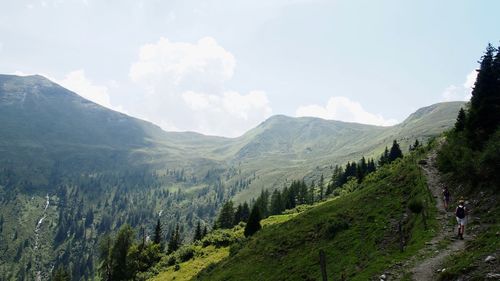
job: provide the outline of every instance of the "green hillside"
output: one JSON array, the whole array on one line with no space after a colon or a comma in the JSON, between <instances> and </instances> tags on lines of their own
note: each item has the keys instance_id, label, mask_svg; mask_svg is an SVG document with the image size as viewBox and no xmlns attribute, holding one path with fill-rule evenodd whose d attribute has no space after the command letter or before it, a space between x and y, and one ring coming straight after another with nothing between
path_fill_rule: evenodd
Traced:
<instances>
[{"instance_id":1,"label":"green hillside","mask_svg":"<svg viewBox=\"0 0 500 281\"><path fill-rule=\"evenodd\" d=\"M220 206L228 199L239 201L255 198L263 188L275 189L303 177L308 183L324 174L328 179L333 172L332 167L364 156L378 156L393 139L398 139L404 150L416 139L424 140L441 132L453 124L457 112L463 102L436 104L420 110L401 124L390 127L382 127L310 118L272 117L240 137L233 139L207 136L190 132L181 133L167 132L152 124L102 107L83 98L40 76L26 76L0 75L0 186L0 249L3 254L0 266L1 280L12 280L20 276L27 279L48 276L48 269L61 264L69 265L74 279L87 278L94 275L97 269L96 250L99 239L106 233L114 233L124 222L150 233L160 213L167 238L177 224L181 225L183 239L189 242L195 225L199 222L210 227Z\"/></svg>"},{"instance_id":2,"label":"green hillside","mask_svg":"<svg viewBox=\"0 0 500 281\"><path fill-rule=\"evenodd\" d=\"M234 255L218 263L214 268L199 276L198 280L248 280L249 276L259 280L320 280L319 251L324 250L326 254L328 275L335 280L344 275L347 280L369 280L383 273L385 268L414 254L434 235L435 227L433 198L429 193L420 170L416 163L417 157L413 156L386 167L369 176L353 193L323 203L283 223L268 226L254 236ZM410 202L423 202L426 216L427 230L420 215L412 213L409 208ZM403 254L399 249L398 222L402 222L405 247Z\"/></svg>"}]
</instances>

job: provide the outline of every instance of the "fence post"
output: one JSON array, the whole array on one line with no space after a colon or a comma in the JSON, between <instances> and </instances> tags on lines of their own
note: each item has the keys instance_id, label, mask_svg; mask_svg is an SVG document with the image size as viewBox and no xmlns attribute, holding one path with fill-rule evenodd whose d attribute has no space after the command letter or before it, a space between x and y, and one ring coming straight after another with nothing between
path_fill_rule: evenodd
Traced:
<instances>
[{"instance_id":1,"label":"fence post","mask_svg":"<svg viewBox=\"0 0 500 281\"><path fill-rule=\"evenodd\" d=\"M402 224L400 220L398 223L398 229L400 244L400 252L403 252L404 250L404 242L402 230Z\"/></svg>"},{"instance_id":2,"label":"fence post","mask_svg":"<svg viewBox=\"0 0 500 281\"><path fill-rule=\"evenodd\" d=\"M322 280L325 281L329 280L327 279L326 262L325 252L322 250L319 251L320 260L320 264L322 276Z\"/></svg>"}]
</instances>

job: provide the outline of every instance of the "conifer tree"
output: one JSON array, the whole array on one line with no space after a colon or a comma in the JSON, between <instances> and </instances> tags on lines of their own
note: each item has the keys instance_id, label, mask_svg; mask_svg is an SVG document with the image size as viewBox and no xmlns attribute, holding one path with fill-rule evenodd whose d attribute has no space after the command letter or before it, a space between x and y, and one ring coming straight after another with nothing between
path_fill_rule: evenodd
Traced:
<instances>
[{"instance_id":1,"label":"conifer tree","mask_svg":"<svg viewBox=\"0 0 500 281\"><path fill-rule=\"evenodd\" d=\"M100 278L105 281L112 281L113 279L112 272L112 268L113 264L111 252L112 246L112 241L111 236L107 235L102 239L99 244L99 257L100 263L99 270Z\"/></svg>"},{"instance_id":2,"label":"conifer tree","mask_svg":"<svg viewBox=\"0 0 500 281\"><path fill-rule=\"evenodd\" d=\"M376 166L374 162L373 158L371 158L368 163L367 169L367 173L371 173L376 171Z\"/></svg>"},{"instance_id":3,"label":"conifer tree","mask_svg":"<svg viewBox=\"0 0 500 281\"><path fill-rule=\"evenodd\" d=\"M455 129L456 132L460 132L464 130L466 122L466 114L464 109L462 108L461 108L458 114L454 129Z\"/></svg>"},{"instance_id":4,"label":"conifer tree","mask_svg":"<svg viewBox=\"0 0 500 281\"><path fill-rule=\"evenodd\" d=\"M206 236L208 234L208 230L206 224L203 228L202 234L202 238Z\"/></svg>"},{"instance_id":5,"label":"conifer tree","mask_svg":"<svg viewBox=\"0 0 500 281\"><path fill-rule=\"evenodd\" d=\"M228 229L233 227L234 225L234 210L232 201L227 201L223 206L221 209L219 216L217 220L217 227L224 229Z\"/></svg>"},{"instance_id":6,"label":"conifer tree","mask_svg":"<svg viewBox=\"0 0 500 281\"><path fill-rule=\"evenodd\" d=\"M270 211L272 215L274 215L281 214L284 209L283 204L281 193L279 190L275 189L273 192L273 194L271 196L271 202Z\"/></svg>"},{"instance_id":7,"label":"conifer tree","mask_svg":"<svg viewBox=\"0 0 500 281\"><path fill-rule=\"evenodd\" d=\"M164 246L163 239L163 234L161 225L160 218L158 218L154 233L153 239L153 243L160 245L160 247L163 251Z\"/></svg>"},{"instance_id":8,"label":"conifer tree","mask_svg":"<svg viewBox=\"0 0 500 281\"><path fill-rule=\"evenodd\" d=\"M263 188L260 195L255 202L255 205L257 205L259 209L260 213L260 214L262 217L263 218L267 217L269 212L269 206L268 208L269 202L269 194L268 190L264 190Z\"/></svg>"},{"instance_id":9,"label":"conifer tree","mask_svg":"<svg viewBox=\"0 0 500 281\"><path fill-rule=\"evenodd\" d=\"M177 250L180 246L180 239L179 226L177 223L175 230L176 231L172 231L168 245L167 255Z\"/></svg>"},{"instance_id":10,"label":"conifer tree","mask_svg":"<svg viewBox=\"0 0 500 281\"><path fill-rule=\"evenodd\" d=\"M402 152L399 145L395 139L393 142L393 144L389 153L388 162L390 163L397 159L398 158L402 158L403 156Z\"/></svg>"},{"instance_id":11,"label":"conifer tree","mask_svg":"<svg viewBox=\"0 0 500 281\"><path fill-rule=\"evenodd\" d=\"M198 241L202 239L203 237L203 233L201 228L201 224L199 220L198 222L195 230L195 232L194 236L193 241Z\"/></svg>"},{"instance_id":12,"label":"conifer tree","mask_svg":"<svg viewBox=\"0 0 500 281\"><path fill-rule=\"evenodd\" d=\"M238 205L234 214L234 220L233 224L236 225L240 222L243 221L242 216L243 210L243 206L240 202Z\"/></svg>"},{"instance_id":13,"label":"conifer tree","mask_svg":"<svg viewBox=\"0 0 500 281\"><path fill-rule=\"evenodd\" d=\"M260 221L261 219L260 212L258 206L254 205L250 214L250 216L248 221L245 227L244 232L245 237L248 237L253 235L253 234L261 229Z\"/></svg>"},{"instance_id":14,"label":"conifer tree","mask_svg":"<svg viewBox=\"0 0 500 281\"><path fill-rule=\"evenodd\" d=\"M379 166L382 166L388 163L389 163L389 151L386 145L385 149L378 162Z\"/></svg>"},{"instance_id":15,"label":"conifer tree","mask_svg":"<svg viewBox=\"0 0 500 281\"><path fill-rule=\"evenodd\" d=\"M116 237L112 250L112 280L126 280L130 279L132 274L127 266L127 254L130 247L133 243L133 238L134 234L133 230L131 226L126 224L121 227Z\"/></svg>"},{"instance_id":16,"label":"conifer tree","mask_svg":"<svg viewBox=\"0 0 500 281\"><path fill-rule=\"evenodd\" d=\"M243 203L241 217L241 221L247 221L249 217L250 213L250 211L248 203L246 201Z\"/></svg>"},{"instance_id":17,"label":"conifer tree","mask_svg":"<svg viewBox=\"0 0 500 281\"><path fill-rule=\"evenodd\" d=\"M498 84L498 77L495 72L498 63L497 61L498 54L494 57L495 48L489 43L480 63L480 66L474 87L472 91L471 103L466 120L466 132L473 149L481 149L483 144L488 138L498 127L500 120L500 93L495 89Z\"/></svg>"},{"instance_id":18,"label":"conifer tree","mask_svg":"<svg viewBox=\"0 0 500 281\"><path fill-rule=\"evenodd\" d=\"M323 200L324 196L324 177L322 173L320 178L319 185L319 199L320 201Z\"/></svg>"}]
</instances>

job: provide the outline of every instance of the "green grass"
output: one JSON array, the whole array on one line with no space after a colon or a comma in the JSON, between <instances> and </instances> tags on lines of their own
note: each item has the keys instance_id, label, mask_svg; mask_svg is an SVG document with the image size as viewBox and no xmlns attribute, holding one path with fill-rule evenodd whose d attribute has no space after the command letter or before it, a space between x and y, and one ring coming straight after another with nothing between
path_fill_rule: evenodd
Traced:
<instances>
[{"instance_id":1,"label":"green grass","mask_svg":"<svg viewBox=\"0 0 500 281\"><path fill-rule=\"evenodd\" d=\"M232 245L220 247L213 245L203 246L203 242L196 243L194 247L195 251L194 258L184 262L177 263L179 266L174 265L168 266L159 274L151 279L151 281L189 280L195 277L202 271L209 271L215 267L217 263L229 257L234 248L238 247L238 242L233 242L244 240L242 225L239 225L230 230L218 230L214 233L209 234L209 236L216 236L226 232L233 240ZM300 213L296 212L291 214L271 216L261 221L263 228L283 223L291 219Z\"/></svg>"},{"instance_id":2,"label":"green grass","mask_svg":"<svg viewBox=\"0 0 500 281\"><path fill-rule=\"evenodd\" d=\"M229 247L223 247L217 248L213 246L210 246L203 248L200 246L196 247L197 252L196 257L184 263L180 263L178 269L176 270L175 266L171 266L165 271L150 280L154 281L181 280L189 280L198 274L202 270L211 264L216 263L229 256Z\"/></svg>"},{"instance_id":3,"label":"green grass","mask_svg":"<svg viewBox=\"0 0 500 281\"><path fill-rule=\"evenodd\" d=\"M221 261L211 271L202 273L198 278L202 280L248 280L250 277L255 280L319 280L320 276L318 251L325 250L327 258L327 270L330 278L339 279L342 273L350 280L367 280L377 275L390 266L415 254L433 236L437 224L434 218L436 211L431 197L426 187L425 181L412 156L390 167L385 167L366 179L359 190L337 199L326 202L297 215L280 224L274 224L264 228L248 241L236 254ZM421 215L411 214L407 209L407 203L412 198L417 198L423 201L427 214L428 229L424 229ZM404 221L404 232L408 238L404 253L400 253L397 232L397 224L406 212L409 218Z\"/></svg>"}]
</instances>

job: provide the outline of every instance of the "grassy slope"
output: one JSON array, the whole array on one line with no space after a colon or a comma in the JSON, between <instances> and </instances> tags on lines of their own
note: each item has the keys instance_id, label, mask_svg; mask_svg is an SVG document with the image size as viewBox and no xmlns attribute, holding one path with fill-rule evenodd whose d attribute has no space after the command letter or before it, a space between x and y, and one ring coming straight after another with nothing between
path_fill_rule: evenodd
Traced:
<instances>
[{"instance_id":1,"label":"grassy slope","mask_svg":"<svg viewBox=\"0 0 500 281\"><path fill-rule=\"evenodd\" d=\"M410 157L390 167L385 167L370 177L362 184L361 189L337 199L328 201L304 212L282 223L270 224L250 239L238 253L225 259L197 278L204 280L292 280L320 280L318 250L325 250L327 257L327 268L329 276L338 279L343 272L348 280L368 280L392 264L414 254L433 234L435 225L433 201L429 194L414 157ZM426 202L429 230L424 230L422 217L409 213L406 206L410 198L418 198ZM404 253L399 252L397 235L397 222L402 218L404 213L408 213L408 218L404 224L404 231L407 235L407 245ZM348 229L343 229L346 223ZM272 219L279 222L279 218Z\"/></svg>"}]
</instances>

